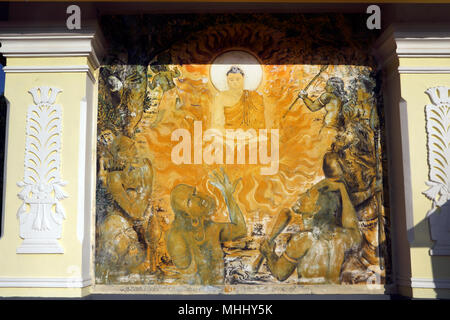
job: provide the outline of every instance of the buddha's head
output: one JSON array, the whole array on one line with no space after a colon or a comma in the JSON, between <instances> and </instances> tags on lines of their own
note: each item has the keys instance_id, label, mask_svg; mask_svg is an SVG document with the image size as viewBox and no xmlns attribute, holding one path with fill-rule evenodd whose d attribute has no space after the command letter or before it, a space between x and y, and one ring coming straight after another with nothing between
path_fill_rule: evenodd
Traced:
<instances>
[{"instance_id":1,"label":"buddha's head","mask_svg":"<svg viewBox=\"0 0 450 320\"><path fill-rule=\"evenodd\" d=\"M244 72L238 67L233 65L227 73L227 82L229 89L233 91L236 90L243 90L244 86Z\"/></svg>"}]
</instances>

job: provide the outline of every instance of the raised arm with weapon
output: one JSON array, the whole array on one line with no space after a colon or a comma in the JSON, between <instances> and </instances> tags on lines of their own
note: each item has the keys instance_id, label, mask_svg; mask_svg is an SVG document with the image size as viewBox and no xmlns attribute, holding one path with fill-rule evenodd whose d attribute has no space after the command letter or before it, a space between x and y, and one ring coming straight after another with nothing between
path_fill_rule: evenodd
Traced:
<instances>
[{"instance_id":1,"label":"raised arm with weapon","mask_svg":"<svg viewBox=\"0 0 450 320\"><path fill-rule=\"evenodd\" d=\"M323 124L322 128L326 128L334 130L339 130L343 126L342 107L347 100L346 96L346 92L344 88L344 83L342 79L338 77L330 77L326 83L325 91L318 98L314 100L308 97L306 90L301 90L297 99L301 98L310 111L315 112L325 108L326 112L323 120ZM311 81L305 89L308 89L309 85L319 76L317 75ZM323 66L319 74L325 70L327 66Z\"/></svg>"},{"instance_id":2,"label":"raised arm with weapon","mask_svg":"<svg viewBox=\"0 0 450 320\"><path fill-rule=\"evenodd\" d=\"M300 93L294 101L290 106L286 112L283 116L283 118L285 118L287 114L288 114L299 98L302 98L301 94L304 92L305 93L309 88L319 77L328 67L328 65L323 65L320 69L318 74L315 75L306 86Z\"/></svg>"}]
</instances>

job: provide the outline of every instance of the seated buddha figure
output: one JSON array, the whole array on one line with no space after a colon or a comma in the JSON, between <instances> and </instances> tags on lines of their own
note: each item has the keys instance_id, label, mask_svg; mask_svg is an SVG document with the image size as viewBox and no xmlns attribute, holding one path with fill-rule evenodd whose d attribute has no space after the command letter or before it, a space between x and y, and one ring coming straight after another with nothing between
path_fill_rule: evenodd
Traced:
<instances>
[{"instance_id":1,"label":"seated buddha figure","mask_svg":"<svg viewBox=\"0 0 450 320\"><path fill-rule=\"evenodd\" d=\"M228 87L228 90L219 92L214 101L212 113L212 122L213 128L222 129L241 129L245 130L250 128L255 129L262 129L266 128L264 112L263 100L262 96L258 92L244 89L244 80L245 76L243 70L233 65L226 74Z\"/></svg>"}]
</instances>

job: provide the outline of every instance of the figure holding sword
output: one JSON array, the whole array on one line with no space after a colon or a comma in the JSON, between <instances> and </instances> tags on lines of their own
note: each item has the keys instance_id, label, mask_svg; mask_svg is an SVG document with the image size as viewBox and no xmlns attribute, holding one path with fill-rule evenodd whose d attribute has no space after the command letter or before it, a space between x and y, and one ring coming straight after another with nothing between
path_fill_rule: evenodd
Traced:
<instances>
[{"instance_id":1,"label":"figure holding sword","mask_svg":"<svg viewBox=\"0 0 450 320\"><path fill-rule=\"evenodd\" d=\"M307 90L311 85L327 67L327 65L323 65L319 72L298 95L295 101L291 105L283 117L284 118L291 109L298 99L302 99L310 111L315 112L325 108L326 112L322 128L331 128L337 130L342 127L343 123L341 109L342 111L342 106L346 101L346 93L344 87L344 83L342 79L338 77L333 77L329 78L326 84L325 91L314 101L310 98L308 96Z\"/></svg>"}]
</instances>

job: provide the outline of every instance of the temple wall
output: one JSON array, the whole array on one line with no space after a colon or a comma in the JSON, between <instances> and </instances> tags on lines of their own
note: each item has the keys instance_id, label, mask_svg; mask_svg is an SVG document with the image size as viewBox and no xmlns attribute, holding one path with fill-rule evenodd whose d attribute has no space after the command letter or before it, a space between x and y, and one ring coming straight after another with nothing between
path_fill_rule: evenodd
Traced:
<instances>
[{"instance_id":1,"label":"temple wall","mask_svg":"<svg viewBox=\"0 0 450 320\"><path fill-rule=\"evenodd\" d=\"M422 193L428 188L424 182L429 180L429 167L425 155L428 155L426 121L424 114L425 106L431 103L425 91L429 88L450 84L450 75L445 71L441 73L432 73L433 71L417 74L407 74L405 70L423 67L429 70L435 67L447 70L450 65L448 58L400 58L400 68L401 94L407 105L410 148L412 200L413 212L413 234L414 240L410 243L411 249L411 270L412 274L413 292L414 296L429 297L449 297L449 291L442 288L434 289L425 287L434 286L444 286L450 280L450 270L448 266L450 262L450 257L429 255L433 245L430 235L430 225L426 216L431 207L431 201Z\"/></svg>"},{"instance_id":2,"label":"temple wall","mask_svg":"<svg viewBox=\"0 0 450 320\"><path fill-rule=\"evenodd\" d=\"M100 63L103 52L98 43L107 44L98 31L86 34L69 33L59 26L58 32L43 29L40 35L32 32L0 32L0 51L7 60L5 90L9 108L4 183L4 203L0 244L2 260L0 267L0 297L80 297L97 293L148 293L152 294L169 293L195 294L196 287L180 287L178 291L165 287L138 287L131 284L118 287L95 284L95 241L97 165L97 119ZM429 21L422 17L425 27L409 31L393 32L386 38L381 37L381 44L388 43L389 53L381 54L377 61L384 72L384 110L386 116L390 205L392 249L392 279L390 283L368 288L360 286L325 286L295 287L275 285L265 288L276 294L387 294L396 293L417 298L450 298L450 253L436 253L435 241L431 239L431 228L427 214L432 207L432 201L423 194L429 187L424 183L430 180L425 109L431 102L425 90L435 87L450 87L450 55L445 26L429 33ZM16 184L24 179L28 107L34 103L29 90L43 85L63 90L56 97L54 104L60 105L62 111L60 161L58 169L61 179L68 183L61 188L68 196L57 201L65 209L65 217L62 221L60 237L52 236L62 251L54 246L49 247L37 241L25 250L29 253L19 253L25 240L20 235L22 228L17 214L24 201L17 196L24 189ZM21 3L11 16L18 19L18 25L26 25L30 14L24 11ZM259 293L251 286L220 288L226 293ZM405 18L400 19L401 11L388 13L390 22L417 16L413 8ZM62 14L55 15L48 9L46 20L53 25L65 20ZM417 38L417 46L406 49L403 45L408 38ZM117 7L110 9L102 7L107 14L117 13ZM441 7L431 12L437 17L444 12ZM39 39L42 34L49 37L45 40ZM24 208L31 210L29 202ZM432 43L426 39L440 40ZM135 13L131 7L129 14ZM56 209L52 206L52 214Z\"/></svg>"},{"instance_id":3,"label":"temple wall","mask_svg":"<svg viewBox=\"0 0 450 320\"><path fill-rule=\"evenodd\" d=\"M85 156L88 141L83 141L93 124L86 125L86 116L92 121L95 116L95 110L92 106L95 85L88 74L90 70L87 57L70 57L26 57L8 58L7 79L5 94L8 100L9 111L6 153L6 166L3 227L0 246L4 262L0 268L1 291L3 296L25 296L74 297L86 294L86 287L89 283L90 230L89 212L85 217L89 203L84 194L88 188L89 180L84 178L85 172L90 170L81 154ZM24 239L19 237L19 225L16 213L21 206L22 201L17 195L21 190L16 183L24 179L24 162L28 105L33 105L33 96L27 91L38 86L48 86L60 89L55 103L62 107L62 121L60 159L60 177L68 183L63 187L68 197L61 201L66 216L62 224L62 236L57 240L64 253L40 253L38 248L36 253L16 253ZM77 66L84 66L83 70L76 71ZM86 96L89 100L88 107L86 105ZM80 134L80 127L85 131ZM79 126L82 121L85 127Z\"/></svg>"}]
</instances>

